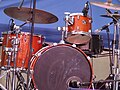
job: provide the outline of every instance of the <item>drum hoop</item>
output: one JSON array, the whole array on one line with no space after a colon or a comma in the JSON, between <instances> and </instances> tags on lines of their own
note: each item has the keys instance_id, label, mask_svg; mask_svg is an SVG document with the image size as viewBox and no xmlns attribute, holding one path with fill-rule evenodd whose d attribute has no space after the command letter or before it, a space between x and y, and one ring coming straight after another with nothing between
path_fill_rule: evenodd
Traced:
<instances>
[{"instance_id":1,"label":"drum hoop","mask_svg":"<svg viewBox=\"0 0 120 90\"><path fill-rule=\"evenodd\" d=\"M83 16L83 13L71 13L70 16L80 15Z\"/></svg>"},{"instance_id":2,"label":"drum hoop","mask_svg":"<svg viewBox=\"0 0 120 90\"><path fill-rule=\"evenodd\" d=\"M26 35L30 35L30 33L28 32L21 32L17 35L20 35L25 34ZM15 35L9 32L2 32L2 35L8 35L6 34L12 35L10 34ZM33 36L43 37L43 35L37 34L33 34Z\"/></svg>"},{"instance_id":3,"label":"drum hoop","mask_svg":"<svg viewBox=\"0 0 120 90\"><path fill-rule=\"evenodd\" d=\"M82 34L89 35L90 37L91 33L90 32L78 31L78 32L75 30L74 30L70 33L73 34Z\"/></svg>"},{"instance_id":4,"label":"drum hoop","mask_svg":"<svg viewBox=\"0 0 120 90\"><path fill-rule=\"evenodd\" d=\"M77 16L77 15L85 17L83 14L84 13L72 13L68 16L72 17L73 16ZM87 19L88 17L91 21L91 17L90 16L86 16Z\"/></svg>"}]
</instances>

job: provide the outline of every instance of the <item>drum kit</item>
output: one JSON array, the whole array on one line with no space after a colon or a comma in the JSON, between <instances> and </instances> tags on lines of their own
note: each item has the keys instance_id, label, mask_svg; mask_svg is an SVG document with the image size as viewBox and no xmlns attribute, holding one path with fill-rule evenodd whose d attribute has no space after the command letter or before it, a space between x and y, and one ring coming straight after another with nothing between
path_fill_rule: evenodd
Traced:
<instances>
[{"instance_id":1,"label":"drum kit","mask_svg":"<svg viewBox=\"0 0 120 90\"><path fill-rule=\"evenodd\" d=\"M82 13L73 13L65 12L65 20L64 18L65 23L65 27L58 27L58 29L62 31L62 38L60 42L61 43L55 43L51 45L47 45L43 47L44 42L44 38L45 39L43 35L37 35L33 34L34 30L32 30L31 29L31 33L25 32L21 32L20 30L24 25L28 23L32 23L32 29L34 28L34 23L41 24L48 24L53 23L58 21L58 18L54 15L48 12L41 10L35 9L34 3L33 8L34 9L23 7L20 8L16 7L10 7L5 9L4 12L7 15L15 19L20 20L26 22L19 26L16 26L13 19L11 19L12 23L10 28L11 30L7 32L3 32L2 35L3 35L2 46L1 66L1 70L5 71L0 77L0 79L6 76L6 85L5 87L0 84L1 89L5 90L9 90L11 87L11 90L41 90L39 89L46 90L102 90L117 90L120 88L119 85L119 61L120 57L119 53L120 47L120 42L118 45L118 50L116 51L116 43L117 29L119 32L119 36L120 34L120 26L119 17L120 19L120 14L116 13L113 14L109 9L118 10L120 10L120 6L118 5L112 4L112 0L108 0L108 1L104 3L102 2L90 2L90 3L87 1ZM88 10L89 8L88 4L90 4L101 7L106 8L107 14L105 15L101 15L102 17L111 18L113 19L113 22L103 27L102 29L108 29L109 26L114 23L115 30L114 31L114 36L112 54L112 58L111 55L111 51L110 54L110 65L111 71L110 78L114 79L99 81L95 81L93 77L94 76L92 67L89 56L86 55L83 50L77 47L77 46L81 46L86 45L90 42L92 38L91 33L92 33L91 29L92 19L88 14ZM99 89L96 89L96 87L98 83L105 83L100 86L103 86L104 88L97 87ZM26 82L24 77L23 77L22 73L26 73L27 75L27 82ZM116 53L117 53L117 61L115 58ZM111 62L114 61L115 63ZM119 39L120 41L120 36ZM16 83L18 80L17 84ZM107 86L105 85L108 84ZM16 79L17 76L17 80Z\"/></svg>"}]
</instances>

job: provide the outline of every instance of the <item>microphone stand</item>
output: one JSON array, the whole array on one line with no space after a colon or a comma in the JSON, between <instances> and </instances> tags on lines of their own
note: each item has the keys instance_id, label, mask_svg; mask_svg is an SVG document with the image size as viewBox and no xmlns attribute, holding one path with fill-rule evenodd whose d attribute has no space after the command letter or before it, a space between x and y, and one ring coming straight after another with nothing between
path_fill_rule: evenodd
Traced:
<instances>
[{"instance_id":1,"label":"microphone stand","mask_svg":"<svg viewBox=\"0 0 120 90\"><path fill-rule=\"evenodd\" d=\"M27 86L26 90L31 90L29 89L30 83L30 77L31 79L30 75L31 77L30 66L30 60L32 56L32 45L33 37L34 29L35 15L36 1L37 0L33 0L33 4L32 15L32 24L31 29L30 42L30 51L29 56L28 67L27 80Z\"/></svg>"}]
</instances>

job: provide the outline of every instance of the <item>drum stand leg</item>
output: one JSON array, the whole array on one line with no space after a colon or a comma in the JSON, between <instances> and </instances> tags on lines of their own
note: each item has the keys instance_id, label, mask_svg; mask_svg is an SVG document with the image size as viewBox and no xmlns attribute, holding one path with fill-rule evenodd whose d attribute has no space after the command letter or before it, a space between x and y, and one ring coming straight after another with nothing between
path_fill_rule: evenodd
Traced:
<instances>
[{"instance_id":1,"label":"drum stand leg","mask_svg":"<svg viewBox=\"0 0 120 90\"><path fill-rule=\"evenodd\" d=\"M9 90L9 87L7 86L9 86L7 82L9 80L6 80L6 87L4 87L1 83L0 86L0 90ZM11 71L9 70L5 71L1 76L0 74L0 78L1 80L4 76L8 76L6 75ZM6 77L6 79L7 79L7 78Z\"/></svg>"},{"instance_id":2,"label":"drum stand leg","mask_svg":"<svg viewBox=\"0 0 120 90\"><path fill-rule=\"evenodd\" d=\"M114 23L114 39L113 39L113 43L112 43L113 46L112 46L112 62L111 63L113 63L112 72L111 74L112 74L112 76L113 76L114 80L113 80L114 82L113 82L113 90L118 90L118 80L119 78L118 78L119 77L119 60L120 60L120 25L119 24L120 24L119 19L118 18L111 15L111 13L107 11L107 14L109 14L113 20L113 23ZM119 36L119 39L118 42L119 42L118 47L117 47L117 51L116 51L116 43L117 43L117 39L116 38L117 38L117 30L118 30L118 36ZM115 13L118 13L118 12L115 12ZM117 56L116 56L116 53L117 53ZM118 29L119 28L119 30ZM115 56L116 56L116 57ZM117 58L116 57L117 57ZM115 59L116 58L116 59Z\"/></svg>"},{"instance_id":3,"label":"drum stand leg","mask_svg":"<svg viewBox=\"0 0 120 90\"><path fill-rule=\"evenodd\" d=\"M120 27L118 24L119 24L120 23L116 23L115 26L115 31L118 29L119 29L118 31L119 33L118 32L119 38L119 39L118 43L119 41L118 46L117 55L117 59L115 59L115 50L113 55L114 57L113 56L114 63L114 69L113 67L114 71L113 69L114 73L114 79L113 86L113 90L118 90L118 81L117 81L119 78L119 65L120 61L119 63L120 57ZM115 49L115 45L114 47L113 51ZM117 29L117 24L118 26L118 27Z\"/></svg>"},{"instance_id":4,"label":"drum stand leg","mask_svg":"<svg viewBox=\"0 0 120 90\"><path fill-rule=\"evenodd\" d=\"M17 80L18 78L16 90L24 90L22 89L26 90L27 88L27 83L26 83L24 78L22 74L22 71L18 69L16 72ZM34 87L31 76L30 75L28 86L29 84L29 89L32 90L34 89ZM27 72L26 71L26 73L27 73Z\"/></svg>"},{"instance_id":5,"label":"drum stand leg","mask_svg":"<svg viewBox=\"0 0 120 90\"><path fill-rule=\"evenodd\" d=\"M120 30L119 32L117 25L118 27L118 22L115 21L114 28L115 28L114 32L114 36L113 47L113 57L112 58L114 62L113 72L114 78L113 86L113 90L118 90L118 81L117 81L119 78L118 79L119 75L119 66L120 52L120 34L119 36L120 32ZM118 31L119 40L118 43L119 41L117 53L117 57L115 60L115 56L116 50L115 52L116 41L117 33L117 29Z\"/></svg>"},{"instance_id":6,"label":"drum stand leg","mask_svg":"<svg viewBox=\"0 0 120 90\"><path fill-rule=\"evenodd\" d=\"M7 72L6 79L6 89L10 90L9 89L9 85L10 79L10 72ZM12 51L8 52L8 59L7 70L10 70L10 66L11 58L11 52Z\"/></svg>"}]
</instances>

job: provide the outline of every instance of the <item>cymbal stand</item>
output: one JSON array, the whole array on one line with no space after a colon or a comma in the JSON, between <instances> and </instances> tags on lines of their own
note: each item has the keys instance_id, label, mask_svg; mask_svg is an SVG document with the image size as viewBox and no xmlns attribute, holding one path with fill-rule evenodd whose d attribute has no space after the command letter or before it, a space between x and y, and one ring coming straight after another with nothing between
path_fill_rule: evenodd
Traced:
<instances>
[{"instance_id":1,"label":"cymbal stand","mask_svg":"<svg viewBox=\"0 0 120 90\"><path fill-rule=\"evenodd\" d=\"M33 4L32 15L32 19L31 17L32 23L31 29L30 42L30 51L29 55L28 66L27 79L27 86L26 90L30 90L30 84L29 84L31 79L31 75L30 66L30 60L32 56L32 50L33 52L32 48L32 44L33 38L34 28L35 18L35 14L36 4L36 0L33 0Z\"/></svg>"},{"instance_id":2,"label":"cymbal stand","mask_svg":"<svg viewBox=\"0 0 120 90\"><path fill-rule=\"evenodd\" d=\"M15 30L16 37L11 41L13 50L12 56L13 54L13 62L14 62L12 76L12 87L11 85L12 89L13 90L15 90L16 76L16 63L18 51L18 47L20 43L20 41L18 37L18 35L20 31L19 27L18 29Z\"/></svg>"},{"instance_id":3,"label":"cymbal stand","mask_svg":"<svg viewBox=\"0 0 120 90\"><path fill-rule=\"evenodd\" d=\"M114 79L113 86L113 90L118 90L118 81L115 80L118 80L119 74L119 64L120 54L120 28L119 24L120 24L119 18L115 17L111 14L111 12L106 9L108 15L113 19L114 27L114 38L112 44L113 45L112 48L112 61L114 61L113 66L113 71ZM117 37L117 30L118 32L118 40L119 38L118 42L119 42L118 44L117 51L116 51L115 47L116 49ZM115 60L115 56L117 52L117 60L116 58ZM114 14L118 14L118 12L114 12ZM119 27L119 31L118 29Z\"/></svg>"},{"instance_id":4,"label":"cymbal stand","mask_svg":"<svg viewBox=\"0 0 120 90\"><path fill-rule=\"evenodd\" d=\"M119 42L118 45L117 55L117 59L114 59L114 80L118 80L119 78L119 70L120 56L120 24L119 26L120 23L117 22L115 25L115 29L119 29L118 32L119 37L118 42ZM113 86L113 90L118 90L118 82L115 81L113 84L115 84Z\"/></svg>"},{"instance_id":5,"label":"cymbal stand","mask_svg":"<svg viewBox=\"0 0 120 90\"><path fill-rule=\"evenodd\" d=\"M114 39L113 39L113 45L112 48L113 50L112 50L112 61L114 61L114 65L113 65L113 75L114 75L113 90L118 90L118 81L117 80L120 79L118 78L119 77L119 60L120 60L120 25L119 24L120 24L119 19L113 16L109 12L108 13L112 18L114 23ZM119 40L118 41L119 43L118 44L117 52L115 48L116 48L116 43L117 41L116 40L118 39L116 38L117 37L117 30L118 30L118 36L119 36ZM115 59L116 52L117 53L117 59ZM118 29L119 29L119 30Z\"/></svg>"}]
</instances>

